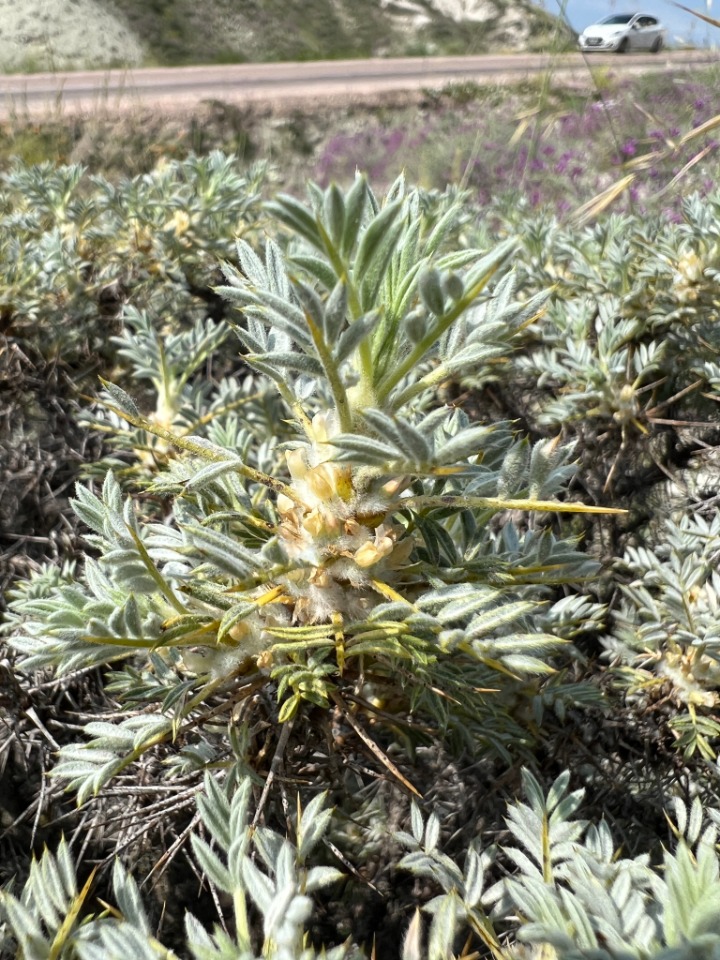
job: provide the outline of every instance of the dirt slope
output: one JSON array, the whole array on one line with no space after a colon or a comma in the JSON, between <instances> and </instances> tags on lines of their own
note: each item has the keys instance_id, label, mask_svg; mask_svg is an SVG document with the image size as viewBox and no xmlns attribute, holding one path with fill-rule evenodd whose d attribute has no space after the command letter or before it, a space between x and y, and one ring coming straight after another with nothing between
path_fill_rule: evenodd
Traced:
<instances>
[{"instance_id":1,"label":"dirt slope","mask_svg":"<svg viewBox=\"0 0 720 960\"><path fill-rule=\"evenodd\" d=\"M326 59L394 55L470 54L501 50L547 49L558 28L558 21L528 0L381 0L204 0L203 4L193 0L0 0L0 70L8 72L109 66L164 65L258 61ZM569 36L561 26L560 37Z\"/></svg>"}]
</instances>

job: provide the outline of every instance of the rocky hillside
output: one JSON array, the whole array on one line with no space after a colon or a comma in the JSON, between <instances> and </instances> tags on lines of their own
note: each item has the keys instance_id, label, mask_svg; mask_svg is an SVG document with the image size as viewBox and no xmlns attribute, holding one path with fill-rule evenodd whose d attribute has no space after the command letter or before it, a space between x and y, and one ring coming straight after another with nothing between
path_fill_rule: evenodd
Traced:
<instances>
[{"instance_id":1,"label":"rocky hillside","mask_svg":"<svg viewBox=\"0 0 720 960\"><path fill-rule=\"evenodd\" d=\"M204 0L203 4L193 0L0 0L0 68L6 71L149 64L179 64L406 55L462 54L488 51L544 48L569 35L556 19L528 0L375 0Z\"/></svg>"}]
</instances>

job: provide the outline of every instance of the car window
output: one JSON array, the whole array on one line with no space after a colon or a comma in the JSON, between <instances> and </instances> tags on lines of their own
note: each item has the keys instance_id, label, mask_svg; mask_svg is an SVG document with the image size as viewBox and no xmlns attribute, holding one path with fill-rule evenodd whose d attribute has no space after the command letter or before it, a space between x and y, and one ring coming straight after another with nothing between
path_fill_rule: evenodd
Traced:
<instances>
[{"instance_id":1,"label":"car window","mask_svg":"<svg viewBox=\"0 0 720 960\"><path fill-rule=\"evenodd\" d=\"M633 15L612 15L600 21L601 24L610 25L621 25L629 23L633 19Z\"/></svg>"}]
</instances>

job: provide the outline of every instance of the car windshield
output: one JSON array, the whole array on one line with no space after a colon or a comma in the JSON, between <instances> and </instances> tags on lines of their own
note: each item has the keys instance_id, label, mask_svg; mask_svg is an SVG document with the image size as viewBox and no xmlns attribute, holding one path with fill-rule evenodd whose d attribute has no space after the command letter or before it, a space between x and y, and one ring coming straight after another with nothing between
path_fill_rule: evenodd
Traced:
<instances>
[{"instance_id":1,"label":"car windshield","mask_svg":"<svg viewBox=\"0 0 720 960\"><path fill-rule=\"evenodd\" d=\"M612 15L600 21L601 24L610 25L620 25L629 23L634 16L629 14L627 15Z\"/></svg>"}]
</instances>

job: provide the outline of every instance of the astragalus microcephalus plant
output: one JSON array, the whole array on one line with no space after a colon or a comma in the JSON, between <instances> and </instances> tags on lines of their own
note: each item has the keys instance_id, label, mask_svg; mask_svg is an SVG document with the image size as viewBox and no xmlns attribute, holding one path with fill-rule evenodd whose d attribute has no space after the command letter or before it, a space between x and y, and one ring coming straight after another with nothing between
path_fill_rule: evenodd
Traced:
<instances>
[{"instance_id":1,"label":"astragalus microcephalus plant","mask_svg":"<svg viewBox=\"0 0 720 960\"><path fill-rule=\"evenodd\" d=\"M108 384L106 405L130 425L171 442L180 451L149 487L166 498L164 522L146 518L109 473L100 496L79 486L75 510L93 532L82 576L65 578L47 572L16 591L13 639L25 670L52 665L64 671L116 660L111 689L128 714L120 722L87 724L90 744L65 748L56 771L87 797L147 750L163 743L169 771L206 766L240 748L240 740L218 734L220 721L247 732L254 709L268 710L267 690L278 696L279 711L269 713L273 728L329 706L361 737L369 737L358 718L421 717L425 733L452 724L470 741L504 750L527 735L505 704L503 692L529 677L551 675L580 622L599 611L579 598L564 597L555 619L553 585L581 580L597 567L541 517L593 509L558 497L573 469L555 440L534 445L514 435L511 424L473 422L461 408L438 404L437 387L470 374L482 378L506 362L515 334L539 315L545 295L517 302L507 264L516 246L510 239L489 250L463 248L458 241L463 205L447 197L423 194L399 181L381 204L360 177L349 191L312 189L310 206L282 196L268 208L293 234L285 251L269 239L262 257L246 242L239 243L239 269L228 266L222 294L239 306L236 327L246 364L274 383L287 408L278 443L251 444L252 432L237 431L234 446L174 433L141 414L128 393Z\"/></svg>"}]
</instances>

